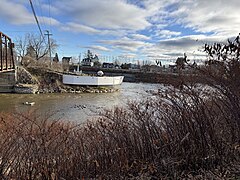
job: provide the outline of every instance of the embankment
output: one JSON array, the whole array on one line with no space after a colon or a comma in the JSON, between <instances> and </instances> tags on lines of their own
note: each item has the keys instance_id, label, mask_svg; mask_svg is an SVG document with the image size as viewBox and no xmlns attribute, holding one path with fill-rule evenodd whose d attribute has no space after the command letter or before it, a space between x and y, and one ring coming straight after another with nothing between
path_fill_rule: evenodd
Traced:
<instances>
[{"instance_id":1,"label":"embankment","mask_svg":"<svg viewBox=\"0 0 240 180\"><path fill-rule=\"evenodd\" d=\"M174 86L178 86L182 84L183 82L188 83L206 83L204 80L203 75L197 74L196 72L194 73L182 73L162 72L147 72L138 70L118 69L94 68L96 67L81 67L83 73L88 74L96 74L99 70L103 71L105 75L110 76L124 76L124 82L136 82L155 83L170 84Z\"/></svg>"},{"instance_id":2,"label":"embankment","mask_svg":"<svg viewBox=\"0 0 240 180\"><path fill-rule=\"evenodd\" d=\"M35 67L36 68L32 67L27 69L21 68L18 69L18 80L16 85L14 89L16 93L27 93L27 94L31 93L35 94L36 93L109 93L114 92L119 90L117 88L109 87L96 87L80 86L76 86L66 85L62 83L62 73L61 73L47 69Z\"/></svg>"}]
</instances>

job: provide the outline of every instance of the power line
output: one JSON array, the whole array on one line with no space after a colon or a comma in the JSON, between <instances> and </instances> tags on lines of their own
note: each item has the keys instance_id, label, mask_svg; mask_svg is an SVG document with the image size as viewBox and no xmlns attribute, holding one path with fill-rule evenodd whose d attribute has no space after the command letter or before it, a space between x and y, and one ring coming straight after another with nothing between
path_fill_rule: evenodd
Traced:
<instances>
[{"instance_id":1,"label":"power line","mask_svg":"<svg viewBox=\"0 0 240 180\"><path fill-rule=\"evenodd\" d=\"M21 30L18 31L12 30L5 29L7 30L3 29L2 30L3 32L16 33L17 33L30 32L28 33L32 32L32 33L36 31L30 30L32 31L28 30L30 31L24 30L25 31Z\"/></svg>"},{"instance_id":2,"label":"power line","mask_svg":"<svg viewBox=\"0 0 240 180\"><path fill-rule=\"evenodd\" d=\"M41 15L40 17L39 15L40 26L41 24L44 29L44 26L46 30L46 27L47 29L46 24L43 12L42 6L40 2L40 0L37 0L37 3L36 2L36 0L32 1L35 2L35 7L37 14L38 12L36 6L36 4L38 4L37 6Z\"/></svg>"},{"instance_id":3,"label":"power line","mask_svg":"<svg viewBox=\"0 0 240 180\"><path fill-rule=\"evenodd\" d=\"M32 0L29 0L31 7L33 13L37 24L38 28L43 39L45 42L44 35L43 34L38 20L33 6Z\"/></svg>"},{"instance_id":4,"label":"power line","mask_svg":"<svg viewBox=\"0 0 240 180\"><path fill-rule=\"evenodd\" d=\"M48 14L49 12L49 16L50 26L51 28L52 23L51 25L52 21L51 23L51 5L50 0L48 0L49 7L48 11L49 10Z\"/></svg>"}]
</instances>

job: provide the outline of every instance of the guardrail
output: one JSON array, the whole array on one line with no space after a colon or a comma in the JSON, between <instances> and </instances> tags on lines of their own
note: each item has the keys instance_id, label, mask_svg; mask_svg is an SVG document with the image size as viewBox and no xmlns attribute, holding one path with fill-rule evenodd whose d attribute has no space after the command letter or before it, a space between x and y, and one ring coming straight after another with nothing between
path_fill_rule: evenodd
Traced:
<instances>
[{"instance_id":1,"label":"guardrail","mask_svg":"<svg viewBox=\"0 0 240 180\"><path fill-rule=\"evenodd\" d=\"M1 32L0 33L0 72L7 71L11 71L15 69L15 65L14 61L13 52L14 45L9 37Z\"/></svg>"}]
</instances>

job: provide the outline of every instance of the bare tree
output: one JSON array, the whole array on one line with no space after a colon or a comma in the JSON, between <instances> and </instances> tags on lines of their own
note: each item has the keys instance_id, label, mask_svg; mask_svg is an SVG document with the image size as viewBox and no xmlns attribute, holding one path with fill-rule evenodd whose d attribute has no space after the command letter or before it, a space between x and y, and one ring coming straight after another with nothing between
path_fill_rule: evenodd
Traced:
<instances>
[{"instance_id":1,"label":"bare tree","mask_svg":"<svg viewBox=\"0 0 240 180\"><path fill-rule=\"evenodd\" d=\"M115 59L113 63L115 64L113 65L120 65L120 61L117 59Z\"/></svg>"},{"instance_id":2,"label":"bare tree","mask_svg":"<svg viewBox=\"0 0 240 180\"><path fill-rule=\"evenodd\" d=\"M41 37L40 35L32 34L26 34L24 38L20 38L20 36L16 41L17 45L16 46L16 50L18 55L22 58L27 55L33 58L34 59L38 60L46 56L49 52L48 44L47 44L46 40ZM50 43L52 53L54 53L56 51L57 45L55 40L53 39L51 39Z\"/></svg>"},{"instance_id":3,"label":"bare tree","mask_svg":"<svg viewBox=\"0 0 240 180\"><path fill-rule=\"evenodd\" d=\"M26 51L28 44L27 36L23 37L25 38L21 37L18 37L15 41L16 43L15 50L17 54L17 55L21 57L21 59L25 56L26 52Z\"/></svg>"},{"instance_id":4,"label":"bare tree","mask_svg":"<svg viewBox=\"0 0 240 180\"><path fill-rule=\"evenodd\" d=\"M143 61L143 66L150 66L152 64L150 60L147 60Z\"/></svg>"},{"instance_id":5,"label":"bare tree","mask_svg":"<svg viewBox=\"0 0 240 180\"><path fill-rule=\"evenodd\" d=\"M157 66L162 66L161 61L157 59L155 61Z\"/></svg>"},{"instance_id":6,"label":"bare tree","mask_svg":"<svg viewBox=\"0 0 240 180\"><path fill-rule=\"evenodd\" d=\"M31 46L33 49L35 53L35 57L37 61L38 60L46 56L49 52L48 46L45 40L46 39L44 39L39 35L30 34L28 38L28 42L29 46ZM52 53L56 50L57 46L55 40L51 39L50 44Z\"/></svg>"}]
</instances>

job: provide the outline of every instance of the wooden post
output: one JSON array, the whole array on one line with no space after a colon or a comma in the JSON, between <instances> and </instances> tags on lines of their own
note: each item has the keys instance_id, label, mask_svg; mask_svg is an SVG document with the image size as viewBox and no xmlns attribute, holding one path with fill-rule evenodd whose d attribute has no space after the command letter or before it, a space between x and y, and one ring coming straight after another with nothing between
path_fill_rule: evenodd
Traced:
<instances>
[{"instance_id":1,"label":"wooden post","mask_svg":"<svg viewBox=\"0 0 240 180\"><path fill-rule=\"evenodd\" d=\"M13 53L13 50L14 46L13 48L14 45L11 40L10 38L10 54L11 58L10 59L11 65L11 69L15 69L15 65Z\"/></svg>"},{"instance_id":2,"label":"wooden post","mask_svg":"<svg viewBox=\"0 0 240 180\"><path fill-rule=\"evenodd\" d=\"M14 70L15 68L15 64L13 54L13 44L10 38L6 35L1 32L0 33L0 72L6 70Z\"/></svg>"},{"instance_id":3,"label":"wooden post","mask_svg":"<svg viewBox=\"0 0 240 180\"><path fill-rule=\"evenodd\" d=\"M0 66L1 69L0 70L3 71L3 63L2 50L2 34L0 31L0 61L1 65L0 63L1 67Z\"/></svg>"},{"instance_id":4,"label":"wooden post","mask_svg":"<svg viewBox=\"0 0 240 180\"><path fill-rule=\"evenodd\" d=\"M6 64L5 70L9 69L8 68L7 55L7 38L8 37L4 36L5 50L5 62L6 60L5 64Z\"/></svg>"}]
</instances>

